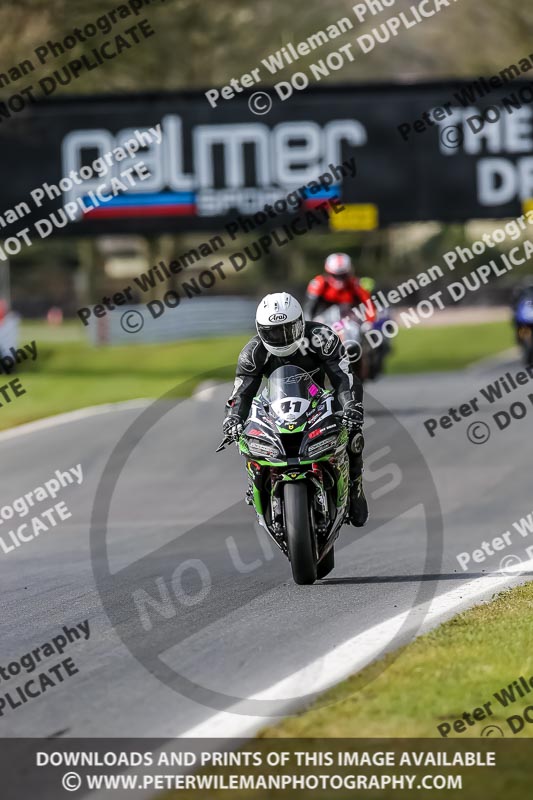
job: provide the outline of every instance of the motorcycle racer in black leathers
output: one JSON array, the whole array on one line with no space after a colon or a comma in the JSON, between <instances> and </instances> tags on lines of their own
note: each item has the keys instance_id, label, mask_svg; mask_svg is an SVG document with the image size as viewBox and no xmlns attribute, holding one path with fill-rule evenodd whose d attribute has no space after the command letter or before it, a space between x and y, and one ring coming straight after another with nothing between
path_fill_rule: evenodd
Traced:
<instances>
[{"instance_id":1,"label":"motorcycle racer in black leathers","mask_svg":"<svg viewBox=\"0 0 533 800\"><path fill-rule=\"evenodd\" d=\"M245 346L239 355L233 391L226 404L227 414L223 424L224 435L237 441L248 417L254 397L258 394L263 378L268 377L279 367L288 363L300 367L311 375L317 384L323 387L327 376L334 391L338 411L342 411L343 421L350 433L348 450L350 469L350 522L357 527L363 526L368 518L368 508L362 485L363 462L362 455L364 444L362 433L364 419L362 383L354 376L348 374L341 368L342 348L340 339L330 328L319 323L305 322L302 309L297 300L287 293L279 293L266 296L258 306L256 318L257 334Z\"/></svg>"}]
</instances>

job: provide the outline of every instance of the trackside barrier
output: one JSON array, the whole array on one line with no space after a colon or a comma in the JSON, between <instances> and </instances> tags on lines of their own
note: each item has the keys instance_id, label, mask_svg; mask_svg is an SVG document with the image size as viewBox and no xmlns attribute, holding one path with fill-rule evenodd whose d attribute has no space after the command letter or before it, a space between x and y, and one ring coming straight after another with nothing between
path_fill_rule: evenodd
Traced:
<instances>
[{"instance_id":1,"label":"trackside barrier","mask_svg":"<svg viewBox=\"0 0 533 800\"><path fill-rule=\"evenodd\" d=\"M11 347L16 348L18 343L19 324L20 318L18 314L10 312L0 321L0 353L9 351Z\"/></svg>"},{"instance_id":2,"label":"trackside barrier","mask_svg":"<svg viewBox=\"0 0 533 800\"><path fill-rule=\"evenodd\" d=\"M185 302L174 308L166 308L159 317L154 318L145 304L121 306L96 319L92 313L86 329L90 342L95 345L107 344L111 345L173 341L253 332L255 328L256 301L238 297L217 297L215 298L196 298L189 303Z\"/></svg>"}]
</instances>

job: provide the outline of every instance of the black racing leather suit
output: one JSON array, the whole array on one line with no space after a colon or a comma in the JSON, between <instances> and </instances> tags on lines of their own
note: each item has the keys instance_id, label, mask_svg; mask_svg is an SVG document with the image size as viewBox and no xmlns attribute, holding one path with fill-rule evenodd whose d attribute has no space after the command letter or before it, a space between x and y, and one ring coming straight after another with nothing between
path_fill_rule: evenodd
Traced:
<instances>
[{"instance_id":1,"label":"black racing leather suit","mask_svg":"<svg viewBox=\"0 0 533 800\"><path fill-rule=\"evenodd\" d=\"M243 423L247 420L254 397L258 394L263 377L268 377L279 367L288 364L300 367L312 375L315 382L324 388L326 375L329 378L337 400L337 410L342 410L348 401L363 402L363 385L356 376L349 375L341 368L342 346L339 338L328 326L313 322L305 322L304 342L296 352L288 356L277 356L270 353L266 348L258 335L254 336L242 350L238 360L234 389L226 405L228 415L238 415ZM350 445L348 449L350 464L350 473L352 478L357 478L362 472L362 454L354 454Z\"/></svg>"}]
</instances>

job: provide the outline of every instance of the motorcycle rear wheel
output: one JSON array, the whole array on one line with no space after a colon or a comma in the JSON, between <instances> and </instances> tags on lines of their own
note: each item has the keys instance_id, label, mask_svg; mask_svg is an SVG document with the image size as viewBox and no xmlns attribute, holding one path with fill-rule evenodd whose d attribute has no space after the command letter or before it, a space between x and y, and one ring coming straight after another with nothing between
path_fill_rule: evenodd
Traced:
<instances>
[{"instance_id":1,"label":"motorcycle rear wheel","mask_svg":"<svg viewBox=\"0 0 533 800\"><path fill-rule=\"evenodd\" d=\"M284 496L285 516L287 543L293 578L296 584L301 585L313 584L317 577L317 568L310 528L307 489L305 482L300 481L292 483L286 483L284 487Z\"/></svg>"}]
</instances>

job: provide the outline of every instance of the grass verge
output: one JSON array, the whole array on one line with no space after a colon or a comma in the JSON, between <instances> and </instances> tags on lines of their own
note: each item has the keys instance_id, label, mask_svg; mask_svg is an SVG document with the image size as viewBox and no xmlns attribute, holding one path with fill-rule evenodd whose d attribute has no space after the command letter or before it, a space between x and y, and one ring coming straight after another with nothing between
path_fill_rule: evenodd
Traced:
<instances>
[{"instance_id":1,"label":"grass verge","mask_svg":"<svg viewBox=\"0 0 533 800\"><path fill-rule=\"evenodd\" d=\"M0 430L40 418L92 405L146 397L155 398L176 387L176 394L188 393L214 370L217 380L232 380L239 351L248 339L247 335L160 344L132 345L96 348L89 345L80 334L79 326L72 322L56 329L41 323L24 323L21 329L20 344L36 339L38 350L37 362L23 364L17 373L27 394L0 408ZM459 369L479 359L509 348L513 344L511 329L506 323L488 323L477 326L462 326L416 329L401 332L393 342L394 350L389 362L388 373L403 373Z\"/></svg>"},{"instance_id":2,"label":"grass verge","mask_svg":"<svg viewBox=\"0 0 533 800\"><path fill-rule=\"evenodd\" d=\"M240 775L248 781L230 796L250 800L291 796L289 789L265 788L257 781L263 777L340 775L366 780L365 775L412 775L412 789L421 789L424 776L432 778L424 796L477 800L520 800L531 796L531 746L527 727L515 737L508 729L504 718L519 715L532 700L533 692L504 708L496 697L522 675L528 680L533 671L533 657L529 652L533 596L533 582L500 594L492 601L460 614L395 654L373 665L324 695L313 709L262 731L258 737L239 746L240 753L252 752L259 760L258 765L222 766L217 760L198 770L197 785L164 794L164 800L224 800L229 792L209 783L215 779L237 780ZM443 767L429 760L428 766L416 767L414 757L426 753L447 753L451 764L456 753L478 753L484 761L488 752L493 754L495 767ZM369 753L379 757L385 752L394 754L396 767L353 767L337 758L344 752ZM492 714L470 726L463 719L464 731L442 739L438 734L436 725L450 724L490 702ZM298 788L292 796L330 800L333 795L346 800L360 794L350 786L333 789L315 782L309 790ZM401 797L411 800L419 793L398 785L378 785L361 789L361 795L388 800ZM470 741L489 725L498 726L505 732L504 738L486 734L475 743ZM269 760L268 753L283 753L287 760L280 767L277 759ZM459 776L461 783L446 787L442 780ZM331 761L313 761L314 753L329 755ZM441 781L430 791L435 777Z\"/></svg>"},{"instance_id":3,"label":"grass verge","mask_svg":"<svg viewBox=\"0 0 533 800\"><path fill-rule=\"evenodd\" d=\"M248 337L240 336L213 340L199 340L182 342L95 348L82 341L68 341L56 342L36 338L39 358L34 362L25 362L14 376L19 377L27 394L0 409L0 430L36 419L89 406L138 398L156 398L175 388L177 395L191 392L197 384L213 372L219 380L232 380L238 354ZM29 340L23 329L20 339L21 344Z\"/></svg>"},{"instance_id":4,"label":"grass verge","mask_svg":"<svg viewBox=\"0 0 533 800\"><path fill-rule=\"evenodd\" d=\"M515 344L512 326L506 322L495 322L476 325L460 325L441 327L427 327L401 331L396 339L392 341L393 349L387 370L390 374L399 373L458 370L479 360L509 349Z\"/></svg>"},{"instance_id":5,"label":"grass verge","mask_svg":"<svg viewBox=\"0 0 533 800\"><path fill-rule=\"evenodd\" d=\"M327 692L309 710L262 731L260 738L295 737L416 738L441 737L437 727L447 723L451 728L447 738L478 738L487 726L496 724L504 733L505 738L532 738L533 724L526 723L515 735L506 719L521 714L526 707L533 704L533 653L531 649L531 634L533 619L533 582L499 594L492 602L477 606L457 616L399 651L384 658ZM521 676L531 683L531 691L504 706L496 696ZM464 720L464 731L453 732L454 721L491 702L485 718L470 725Z\"/></svg>"}]
</instances>

